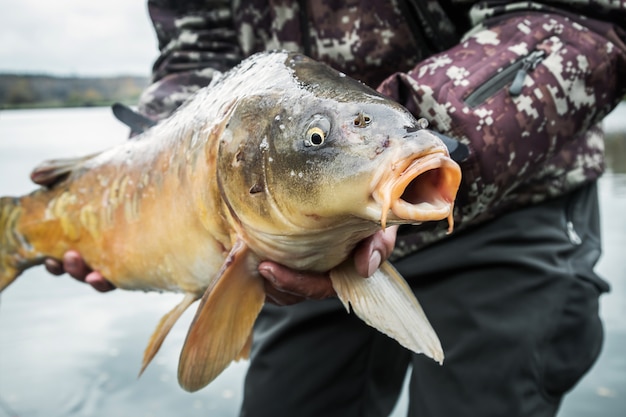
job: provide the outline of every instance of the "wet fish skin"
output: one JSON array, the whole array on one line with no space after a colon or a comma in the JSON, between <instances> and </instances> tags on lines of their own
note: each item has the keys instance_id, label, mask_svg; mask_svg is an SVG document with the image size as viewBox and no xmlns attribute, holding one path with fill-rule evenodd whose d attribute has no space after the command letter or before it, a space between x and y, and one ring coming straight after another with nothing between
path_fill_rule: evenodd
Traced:
<instances>
[{"instance_id":1,"label":"wet fish skin","mask_svg":"<svg viewBox=\"0 0 626 417\"><path fill-rule=\"evenodd\" d=\"M354 80L301 55L277 51L255 55L202 90L170 118L128 142L91 157L49 162L33 175L45 175L52 185L19 198L0 198L0 292L24 270L48 257L60 258L69 249L77 249L88 263L120 288L184 292L184 300L161 320L145 351L142 371L148 365L176 320L195 300L202 298L181 354L178 380L186 390L195 391L213 380L233 360L247 355L253 323L264 302L263 282L255 268L261 260L272 260L300 270L331 271L331 278L341 300L367 323L390 335L408 348L442 361L443 355L439 341L406 283L388 262L367 281L357 276L350 254L358 242L388 224L417 223L451 218L453 202L460 180L460 171L439 139L429 131L417 129L417 122L407 110Z\"/></svg>"}]
</instances>

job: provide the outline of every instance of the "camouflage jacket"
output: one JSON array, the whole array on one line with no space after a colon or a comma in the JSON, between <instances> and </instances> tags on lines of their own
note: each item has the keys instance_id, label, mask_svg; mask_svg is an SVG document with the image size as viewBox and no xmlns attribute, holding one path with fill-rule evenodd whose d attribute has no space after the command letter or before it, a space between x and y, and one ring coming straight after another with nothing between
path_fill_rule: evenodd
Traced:
<instances>
[{"instance_id":1,"label":"camouflage jacket","mask_svg":"<svg viewBox=\"0 0 626 417\"><path fill-rule=\"evenodd\" d=\"M225 71L253 53L270 49L298 50L376 88L403 104L417 116L429 119L432 127L469 145L472 155L462 163L463 179L454 214L457 230L476 225L497 215L565 193L600 176L604 168L602 132L596 125L626 93L626 37L621 26L626 25L626 3L613 1L541 2L391 0L364 2L357 1L235 0L148 0L149 11L156 30L161 53L153 68L153 83L142 96L139 110L153 119L165 118L193 92L209 83L215 71ZM445 224L401 232L394 256L400 257L445 236Z\"/></svg>"}]
</instances>

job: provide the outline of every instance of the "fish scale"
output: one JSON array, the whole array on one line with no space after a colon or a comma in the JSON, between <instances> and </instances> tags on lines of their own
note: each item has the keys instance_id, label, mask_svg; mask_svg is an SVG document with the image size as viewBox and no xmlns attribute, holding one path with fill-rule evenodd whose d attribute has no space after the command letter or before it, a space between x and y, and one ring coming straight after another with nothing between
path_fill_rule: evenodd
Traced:
<instances>
[{"instance_id":1,"label":"fish scale","mask_svg":"<svg viewBox=\"0 0 626 417\"><path fill-rule=\"evenodd\" d=\"M36 168L31 177L48 185L20 198L0 198L0 291L4 290L22 271L50 257L60 259L67 250L77 250L91 267L103 273L113 284L122 289L184 292L183 300L160 320L145 350L141 371L149 364L179 316L197 300L201 300L181 352L178 375L180 385L191 392L204 387L233 361L248 355L254 322L265 301L264 282L256 268L261 261L271 260L299 270L328 271L339 299L365 322L396 339L403 346L442 362L441 344L408 285L389 263L384 263L368 281L358 276L351 253L359 241L390 225L447 219L452 227L453 200L460 182L460 170L439 138L421 126L407 110L360 83L322 64L295 53L277 51L254 55L201 90L170 117L129 141L98 154L79 158L48 161Z\"/></svg>"}]
</instances>

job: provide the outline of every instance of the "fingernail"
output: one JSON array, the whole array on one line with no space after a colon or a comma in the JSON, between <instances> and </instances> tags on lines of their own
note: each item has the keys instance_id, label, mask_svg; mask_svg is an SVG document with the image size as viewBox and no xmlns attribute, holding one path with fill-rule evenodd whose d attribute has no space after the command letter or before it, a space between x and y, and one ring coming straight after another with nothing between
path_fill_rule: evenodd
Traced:
<instances>
[{"instance_id":1,"label":"fingernail","mask_svg":"<svg viewBox=\"0 0 626 417\"><path fill-rule=\"evenodd\" d=\"M264 268L263 268L259 270L259 272L265 279L274 283L276 282L276 279L271 270Z\"/></svg>"},{"instance_id":2,"label":"fingernail","mask_svg":"<svg viewBox=\"0 0 626 417\"><path fill-rule=\"evenodd\" d=\"M77 268L78 266L78 260L73 256L66 256L63 260L63 266L67 269L73 270Z\"/></svg>"},{"instance_id":3,"label":"fingernail","mask_svg":"<svg viewBox=\"0 0 626 417\"><path fill-rule=\"evenodd\" d=\"M382 259L381 253L376 250L371 253L369 260L368 271L368 276L370 276L374 274L374 273L379 267L381 263Z\"/></svg>"}]
</instances>

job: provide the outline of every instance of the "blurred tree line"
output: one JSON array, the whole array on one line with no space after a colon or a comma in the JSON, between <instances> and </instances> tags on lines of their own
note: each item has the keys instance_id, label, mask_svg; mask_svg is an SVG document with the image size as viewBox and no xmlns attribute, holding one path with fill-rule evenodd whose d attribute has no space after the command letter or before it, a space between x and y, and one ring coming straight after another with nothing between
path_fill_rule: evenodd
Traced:
<instances>
[{"instance_id":1,"label":"blurred tree line","mask_svg":"<svg viewBox=\"0 0 626 417\"><path fill-rule=\"evenodd\" d=\"M41 75L0 74L0 109L23 108L98 106L106 106L118 101L131 105L136 104L138 97L149 82L148 78L132 76L104 77L91 78L75 77L60 77Z\"/></svg>"}]
</instances>

